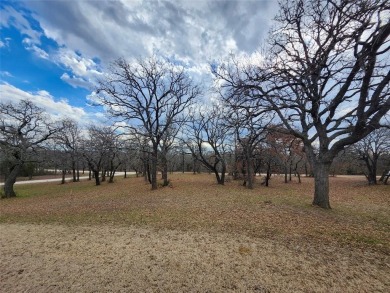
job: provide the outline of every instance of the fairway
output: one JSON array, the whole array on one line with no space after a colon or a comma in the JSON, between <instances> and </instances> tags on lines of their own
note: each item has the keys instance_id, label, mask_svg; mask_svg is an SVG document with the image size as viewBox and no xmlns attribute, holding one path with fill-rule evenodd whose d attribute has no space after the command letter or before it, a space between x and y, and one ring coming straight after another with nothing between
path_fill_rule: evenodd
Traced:
<instances>
[{"instance_id":1,"label":"fairway","mask_svg":"<svg viewBox=\"0 0 390 293\"><path fill-rule=\"evenodd\" d=\"M257 184L254 190L246 190L239 181L230 181L224 186L216 185L214 176L206 174L174 174L171 178L171 186L152 191L142 178L117 179L115 183L96 186L90 181L62 185L52 183L17 186L18 198L0 201L0 269L1 273L0 286L7 292L31 291L36 292L103 292L107 291L120 292L388 292L390 287L390 185L367 186L363 177L331 177L331 211L312 207L313 178L304 178L301 185L294 180L286 185L281 177L273 177L269 189Z\"/></svg>"}]
</instances>

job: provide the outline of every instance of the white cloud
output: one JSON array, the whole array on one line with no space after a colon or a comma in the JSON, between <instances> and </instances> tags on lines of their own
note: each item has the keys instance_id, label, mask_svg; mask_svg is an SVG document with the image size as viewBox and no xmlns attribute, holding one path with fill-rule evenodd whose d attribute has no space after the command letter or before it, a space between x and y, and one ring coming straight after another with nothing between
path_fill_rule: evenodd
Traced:
<instances>
[{"instance_id":1,"label":"white cloud","mask_svg":"<svg viewBox=\"0 0 390 293\"><path fill-rule=\"evenodd\" d=\"M83 108L75 107L70 105L67 100L63 99L58 101L48 92L43 90L35 92L27 92L7 83L2 83L4 84L0 84L0 94L2 102L12 102L16 103L22 100L30 100L37 106L45 109L47 114L51 116L53 120L58 120L67 117L73 119L81 124L85 124L85 121L89 119L89 114L85 112Z\"/></svg>"},{"instance_id":2,"label":"white cloud","mask_svg":"<svg viewBox=\"0 0 390 293\"><path fill-rule=\"evenodd\" d=\"M80 87L90 90L93 86L93 84L84 79L80 77L71 76L67 73L65 73L61 76L61 80L62 80L69 84L73 87L75 88Z\"/></svg>"},{"instance_id":3,"label":"white cloud","mask_svg":"<svg viewBox=\"0 0 390 293\"><path fill-rule=\"evenodd\" d=\"M79 54L76 54L75 52L65 48L62 48L52 56L54 62L64 67L72 73L72 75L65 73L61 76L61 79L69 84L74 87L80 87L84 88L88 90L92 90L95 86L96 82L101 75L99 65L95 63L92 59L83 57Z\"/></svg>"},{"instance_id":4,"label":"white cloud","mask_svg":"<svg viewBox=\"0 0 390 293\"><path fill-rule=\"evenodd\" d=\"M25 46L26 49L33 52L35 55L43 59L49 59L49 54L35 44L32 39L28 38L24 38L23 41L22 41Z\"/></svg>"},{"instance_id":5,"label":"white cloud","mask_svg":"<svg viewBox=\"0 0 390 293\"><path fill-rule=\"evenodd\" d=\"M13 26L17 29L23 34L28 36L34 44L40 44L40 38L42 33L32 28L30 23L25 12L15 10L13 7L4 5L2 8L0 20L0 27L8 27Z\"/></svg>"},{"instance_id":6,"label":"white cloud","mask_svg":"<svg viewBox=\"0 0 390 293\"><path fill-rule=\"evenodd\" d=\"M81 87L90 90L111 62L119 57L131 60L152 55L174 56L175 60L180 60L195 80L204 83L209 82L211 77L209 67L210 61L220 60L232 53L239 55L243 52L250 55L256 50L260 42L264 38L277 7L277 2L272 0L260 1L255 0L237 1L214 1L210 0L184 1L169 0L165 1L121 0L109 1L27 1L21 2L31 13L24 9L18 11L6 5L0 21L0 28L13 26L25 35L25 46L39 57L49 60L65 68L61 79L74 87ZM40 44L42 34L58 43L58 48L44 49ZM41 29L37 30L35 20ZM34 21L29 20L33 17Z\"/></svg>"},{"instance_id":7,"label":"white cloud","mask_svg":"<svg viewBox=\"0 0 390 293\"><path fill-rule=\"evenodd\" d=\"M13 76L10 72L6 71L0 71L0 76L5 77L13 77Z\"/></svg>"},{"instance_id":8,"label":"white cloud","mask_svg":"<svg viewBox=\"0 0 390 293\"><path fill-rule=\"evenodd\" d=\"M70 50L80 52L85 56L98 57L106 63L119 57L134 58L150 55L157 52L162 55L169 56L176 54L182 58L189 57L196 63L203 63L210 59L219 59L233 51L243 51L250 53L254 51L266 34L272 18L275 13L277 5L276 1L172 1L71 1L27 1L26 5L35 12L34 16L39 22L46 36L53 39Z\"/></svg>"},{"instance_id":9,"label":"white cloud","mask_svg":"<svg viewBox=\"0 0 390 293\"><path fill-rule=\"evenodd\" d=\"M5 37L2 41L0 38L0 48L9 48L10 43L12 39L9 37Z\"/></svg>"}]
</instances>

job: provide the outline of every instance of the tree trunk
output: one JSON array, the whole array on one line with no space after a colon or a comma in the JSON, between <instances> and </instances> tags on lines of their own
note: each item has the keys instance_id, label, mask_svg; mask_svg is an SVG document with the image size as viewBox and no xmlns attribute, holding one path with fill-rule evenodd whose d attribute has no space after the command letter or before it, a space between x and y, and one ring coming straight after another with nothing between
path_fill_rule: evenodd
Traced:
<instances>
[{"instance_id":1,"label":"tree trunk","mask_svg":"<svg viewBox=\"0 0 390 293\"><path fill-rule=\"evenodd\" d=\"M112 168L114 169L110 170L109 175L109 179L108 183L114 183L114 179L116 170L118 168Z\"/></svg>"},{"instance_id":2,"label":"tree trunk","mask_svg":"<svg viewBox=\"0 0 390 293\"><path fill-rule=\"evenodd\" d=\"M185 154L183 150L182 157L182 172L184 175L185 171Z\"/></svg>"},{"instance_id":3,"label":"tree trunk","mask_svg":"<svg viewBox=\"0 0 390 293\"><path fill-rule=\"evenodd\" d=\"M100 185L99 170L95 170L97 171L93 171L95 179L96 186Z\"/></svg>"},{"instance_id":4,"label":"tree trunk","mask_svg":"<svg viewBox=\"0 0 390 293\"><path fill-rule=\"evenodd\" d=\"M147 182L151 183L150 176L150 171L149 164L150 166L149 154L148 156L144 156L143 163L143 169L144 181Z\"/></svg>"},{"instance_id":5,"label":"tree trunk","mask_svg":"<svg viewBox=\"0 0 390 293\"><path fill-rule=\"evenodd\" d=\"M77 182L81 181L80 180L80 175L79 164L78 161L76 167L77 171L76 169Z\"/></svg>"},{"instance_id":6,"label":"tree trunk","mask_svg":"<svg viewBox=\"0 0 390 293\"><path fill-rule=\"evenodd\" d=\"M165 152L163 153L162 154L161 162L162 164L162 174L163 186L168 186L168 164L166 156L167 156L166 152Z\"/></svg>"},{"instance_id":7,"label":"tree trunk","mask_svg":"<svg viewBox=\"0 0 390 293\"><path fill-rule=\"evenodd\" d=\"M219 173L217 169L214 169L214 173L216 177L217 181L218 184L223 185L224 185L224 182L223 182Z\"/></svg>"},{"instance_id":8,"label":"tree trunk","mask_svg":"<svg viewBox=\"0 0 390 293\"><path fill-rule=\"evenodd\" d=\"M16 193L14 191L14 184L19 173L22 167L22 164L18 164L11 168L11 171L8 176L5 182L4 183L4 195L2 195L2 198L7 198L16 197Z\"/></svg>"},{"instance_id":9,"label":"tree trunk","mask_svg":"<svg viewBox=\"0 0 390 293\"><path fill-rule=\"evenodd\" d=\"M317 162L312 166L314 173L315 189L313 203L311 204L327 209L331 209L329 199L329 176L331 163Z\"/></svg>"},{"instance_id":10,"label":"tree trunk","mask_svg":"<svg viewBox=\"0 0 390 293\"><path fill-rule=\"evenodd\" d=\"M193 156L193 175L197 174L196 173L196 158L197 157Z\"/></svg>"},{"instance_id":11,"label":"tree trunk","mask_svg":"<svg viewBox=\"0 0 390 293\"><path fill-rule=\"evenodd\" d=\"M253 189L253 165L251 161L251 157L250 153L247 153L246 159L247 163L247 182L246 187L249 189Z\"/></svg>"},{"instance_id":12,"label":"tree trunk","mask_svg":"<svg viewBox=\"0 0 390 293\"><path fill-rule=\"evenodd\" d=\"M163 167L162 172L163 186L168 186L169 183L168 178L168 166L165 164Z\"/></svg>"},{"instance_id":13,"label":"tree trunk","mask_svg":"<svg viewBox=\"0 0 390 293\"><path fill-rule=\"evenodd\" d=\"M222 183L220 184L224 185L226 170L226 165L224 161L222 164L222 168L221 181Z\"/></svg>"},{"instance_id":14,"label":"tree trunk","mask_svg":"<svg viewBox=\"0 0 390 293\"><path fill-rule=\"evenodd\" d=\"M298 182L301 183L301 179L300 174L298 169L298 165L299 163L298 161L295 165L295 172L298 178Z\"/></svg>"},{"instance_id":15,"label":"tree trunk","mask_svg":"<svg viewBox=\"0 0 390 293\"><path fill-rule=\"evenodd\" d=\"M383 180L383 182L386 186L388 181L388 180L390 176L390 175L388 175L384 177L386 178Z\"/></svg>"},{"instance_id":16,"label":"tree trunk","mask_svg":"<svg viewBox=\"0 0 390 293\"><path fill-rule=\"evenodd\" d=\"M102 175L101 182L105 182L106 180L106 171L104 168L101 173Z\"/></svg>"},{"instance_id":17,"label":"tree trunk","mask_svg":"<svg viewBox=\"0 0 390 293\"><path fill-rule=\"evenodd\" d=\"M62 172L62 177L61 184L65 184L66 169L63 169Z\"/></svg>"},{"instance_id":18,"label":"tree trunk","mask_svg":"<svg viewBox=\"0 0 390 293\"><path fill-rule=\"evenodd\" d=\"M271 175L271 164L269 161L267 164L267 172L265 180L265 186L267 187L269 186L269 182Z\"/></svg>"},{"instance_id":19,"label":"tree trunk","mask_svg":"<svg viewBox=\"0 0 390 293\"><path fill-rule=\"evenodd\" d=\"M285 168L284 172L285 176L284 175L285 178L284 183L288 183L288 170L287 163L285 163L284 170Z\"/></svg>"},{"instance_id":20,"label":"tree trunk","mask_svg":"<svg viewBox=\"0 0 390 293\"><path fill-rule=\"evenodd\" d=\"M377 159L375 155L374 153L372 160L367 156L364 160L366 164L368 171L368 175L366 175L369 185L376 185L377 183L376 175L377 173Z\"/></svg>"},{"instance_id":21,"label":"tree trunk","mask_svg":"<svg viewBox=\"0 0 390 293\"><path fill-rule=\"evenodd\" d=\"M151 180L152 190L156 190L158 189L157 180L157 168L158 156L158 152L157 145L153 147L152 161L151 168Z\"/></svg>"},{"instance_id":22,"label":"tree trunk","mask_svg":"<svg viewBox=\"0 0 390 293\"><path fill-rule=\"evenodd\" d=\"M76 171L76 162L74 161L72 161L72 170L73 182L77 182Z\"/></svg>"}]
</instances>

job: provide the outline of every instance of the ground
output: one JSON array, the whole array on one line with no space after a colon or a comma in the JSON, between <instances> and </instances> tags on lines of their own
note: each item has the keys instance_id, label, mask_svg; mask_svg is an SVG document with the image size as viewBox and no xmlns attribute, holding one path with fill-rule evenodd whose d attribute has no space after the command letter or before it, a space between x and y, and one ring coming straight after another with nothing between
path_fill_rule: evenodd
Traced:
<instances>
[{"instance_id":1,"label":"ground","mask_svg":"<svg viewBox=\"0 0 390 293\"><path fill-rule=\"evenodd\" d=\"M223 186L218 186L211 175L174 174L171 186L154 191L139 178L118 179L116 183L97 187L91 182L18 186L19 198L0 201L0 292L226 292L390 292L390 186L366 186L364 178L352 177L331 178L331 212L310 206L313 180L305 177L302 183L282 183L283 178L272 179L270 188L258 186L253 190L245 190L238 182L232 181Z\"/></svg>"}]
</instances>

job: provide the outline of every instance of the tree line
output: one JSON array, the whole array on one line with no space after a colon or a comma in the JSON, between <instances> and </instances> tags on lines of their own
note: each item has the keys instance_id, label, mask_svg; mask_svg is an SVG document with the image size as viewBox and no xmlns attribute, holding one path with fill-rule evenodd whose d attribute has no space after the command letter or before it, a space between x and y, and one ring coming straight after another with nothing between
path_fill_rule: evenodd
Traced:
<instances>
[{"instance_id":1,"label":"tree line","mask_svg":"<svg viewBox=\"0 0 390 293\"><path fill-rule=\"evenodd\" d=\"M346 0L330 1L314 0L283 1L266 44L257 58L231 56L226 60L210 66L214 79L214 87L206 90L194 82L184 68L169 60L154 56L134 62L119 58L99 82L95 92L98 100L114 123L103 127L92 126L82 130L72 121L63 121L58 125L51 124L31 101L23 101L20 105L1 104L1 134L0 141L3 155L18 164L12 164L3 190L6 197L15 195L11 186L23 163L28 161L31 153L41 148L49 148L49 141L54 141L72 164L72 169L76 170L81 156L99 184L99 171L110 170L110 178L132 152L142 159L142 170L154 190L158 188L157 172L161 169L163 185L167 185L170 156L177 149L192 156L195 165L200 164L215 175L218 183L223 184L227 173L245 178L245 187L253 188L253 175L263 168L266 186L275 166L282 166L286 182L291 173L301 174L303 166L314 176L315 186L313 204L329 209L329 177L333 163L338 161L341 153L353 153L366 164L368 182L375 184L379 158L388 156L389 134L388 114L390 109L389 85L390 77L389 62L390 8L387 1L371 0L358 1ZM200 103L201 97L212 97L212 102ZM228 158L234 156L233 165Z\"/></svg>"}]
</instances>

